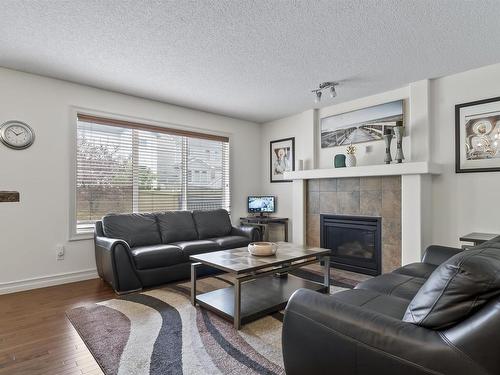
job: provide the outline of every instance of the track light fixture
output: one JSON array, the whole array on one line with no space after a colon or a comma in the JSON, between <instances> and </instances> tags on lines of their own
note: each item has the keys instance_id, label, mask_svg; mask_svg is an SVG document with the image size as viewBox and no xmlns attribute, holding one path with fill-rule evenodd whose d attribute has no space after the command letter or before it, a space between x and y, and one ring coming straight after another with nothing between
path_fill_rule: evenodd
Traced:
<instances>
[{"instance_id":1,"label":"track light fixture","mask_svg":"<svg viewBox=\"0 0 500 375\"><path fill-rule=\"evenodd\" d=\"M315 94L315 103L319 103L321 101L322 93L323 90L329 89L329 96L334 99L337 95L336 89L335 88L338 84L338 82L328 81L330 82L325 82L321 83L317 89L316 89L310 91Z\"/></svg>"},{"instance_id":2,"label":"track light fixture","mask_svg":"<svg viewBox=\"0 0 500 375\"><path fill-rule=\"evenodd\" d=\"M330 87L330 96L332 99L336 97L337 95L335 87L335 85L334 85Z\"/></svg>"},{"instance_id":3,"label":"track light fixture","mask_svg":"<svg viewBox=\"0 0 500 375\"><path fill-rule=\"evenodd\" d=\"M321 100L322 92L318 90L315 93L315 103L319 103Z\"/></svg>"}]
</instances>

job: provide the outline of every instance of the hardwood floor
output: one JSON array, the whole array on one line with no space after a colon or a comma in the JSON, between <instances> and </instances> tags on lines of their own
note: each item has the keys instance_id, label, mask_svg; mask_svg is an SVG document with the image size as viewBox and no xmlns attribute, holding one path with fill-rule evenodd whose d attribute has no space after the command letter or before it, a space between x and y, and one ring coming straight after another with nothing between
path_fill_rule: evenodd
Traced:
<instances>
[{"instance_id":1,"label":"hardwood floor","mask_svg":"<svg viewBox=\"0 0 500 375\"><path fill-rule=\"evenodd\" d=\"M65 316L66 311L76 307L117 297L108 284L99 279L94 279L80 282L0 296L0 375L34 374L38 375L79 374L96 375L102 372L76 331ZM346 278L359 281L367 280L370 276L332 269L332 277L337 279ZM306 267L321 273L323 268L317 264Z\"/></svg>"},{"instance_id":2,"label":"hardwood floor","mask_svg":"<svg viewBox=\"0 0 500 375\"><path fill-rule=\"evenodd\" d=\"M80 282L0 296L0 375L35 374L39 375L74 374L102 374L102 372L76 331L65 316L65 311L83 305L117 297L111 287L99 279L94 279Z\"/></svg>"}]
</instances>

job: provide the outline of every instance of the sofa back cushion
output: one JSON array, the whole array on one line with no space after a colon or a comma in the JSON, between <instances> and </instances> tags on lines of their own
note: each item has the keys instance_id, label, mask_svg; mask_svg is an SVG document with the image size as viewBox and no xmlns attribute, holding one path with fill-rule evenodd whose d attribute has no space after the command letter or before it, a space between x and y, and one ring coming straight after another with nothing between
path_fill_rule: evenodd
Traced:
<instances>
[{"instance_id":1,"label":"sofa back cushion","mask_svg":"<svg viewBox=\"0 0 500 375\"><path fill-rule=\"evenodd\" d=\"M227 211L223 209L217 209L219 210L205 211L193 211L193 218L195 222L197 231L200 239L204 239L209 238L225 236L231 232L232 228L231 220Z\"/></svg>"},{"instance_id":2,"label":"sofa back cushion","mask_svg":"<svg viewBox=\"0 0 500 375\"><path fill-rule=\"evenodd\" d=\"M145 214L134 213L132 214L109 214L103 217L102 221L103 227L103 231L106 237L121 239L125 241L132 247L159 244L161 243L161 239L155 214L143 213Z\"/></svg>"},{"instance_id":3,"label":"sofa back cushion","mask_svg":"<svg viewBox=\"0 0 500 375\"><path fill-rule=\"evenodd\" d=\"M165 244L181 241L198 240L198 235L191 211L168 211L170 212L160 213L157 214L158 223L161 235L161 241Z\"/></svg>"},{"instance_id":4,"label":"sofa back cushion","mask_svg":"<svg viewBox=\"0 0 500 375\"><path fill-rule=\"evenodd\" d=\"M429 277L410 303L402 320L409 322L431 329L437 330L446 328L456 324L475 312L491 299L500 295L500 251L495 244L485 244L455 255L439 266Z\"/></svg>"}]
</instances>

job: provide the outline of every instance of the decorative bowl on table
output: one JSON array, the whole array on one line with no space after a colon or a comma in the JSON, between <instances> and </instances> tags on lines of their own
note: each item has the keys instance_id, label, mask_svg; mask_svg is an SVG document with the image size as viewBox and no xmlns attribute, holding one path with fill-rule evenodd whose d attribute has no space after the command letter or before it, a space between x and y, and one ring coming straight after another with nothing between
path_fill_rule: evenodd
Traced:
<instances>
[{"instance_id":1,"label":"decorative bowl on table","mask_svg":"<svg viewBox=\"0 0 500 375\"><path fill-rule=\"evenodd\" d=\"M279 246L275 243L271 242L253 242L248 245L248 250L251 255L256 256L271 256L276 254L278 247Z\"/></svg>"}]
</instances>

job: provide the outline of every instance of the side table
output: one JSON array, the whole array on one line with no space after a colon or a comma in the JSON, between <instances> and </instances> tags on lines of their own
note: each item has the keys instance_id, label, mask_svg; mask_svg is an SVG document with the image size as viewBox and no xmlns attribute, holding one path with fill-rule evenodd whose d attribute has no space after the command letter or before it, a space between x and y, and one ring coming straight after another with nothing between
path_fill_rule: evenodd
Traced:
<instances>
[{"instance_id":1,"label":"side table","mask_svg":"<svg viewBox=\"0 0 500 375\"><path fill-rule=\"evenodd\" d=\"M289 219L287 218L267 216L251 216L247 217L240 217L240 225L253 225L259 227L261 232L261 241L269 241L269 233L268 229L270 225L282 225L284 228L284 241L288 243L288 223Z\"/></svg>"},{"instance_id":2,"label":"side table","mask_svg":"<svg viewBox=\"0 0 500 375\"><path fill-rule=\"evenodd\" d=\"M460 241L466 242L470 242L473 244L471 245L462 245L462 248L466 249L483 243L496 237L500 235L499 234L487 233L473 232L459 238Z\"/></svg>"}]
</instances>

